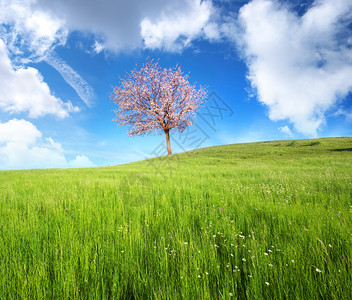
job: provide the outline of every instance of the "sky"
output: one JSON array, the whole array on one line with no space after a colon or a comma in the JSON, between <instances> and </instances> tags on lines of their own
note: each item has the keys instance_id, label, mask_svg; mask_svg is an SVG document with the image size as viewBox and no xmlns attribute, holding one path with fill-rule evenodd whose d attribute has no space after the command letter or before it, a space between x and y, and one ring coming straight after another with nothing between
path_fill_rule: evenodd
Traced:
<instances>
[{"instance_id":1,"label":"sky","mask_svg":"<svg viewBox=\"0 0 352 300\"><path fill-rule=\"evenodd\" d=\"M202 0L74 0L0 0L0 170L107 166L121 164L167 154L164 135L128 136L128 128L113 122L115 105L110 98L114 86L119 86L122 78L135 67L140 68L147 58L158 60L161 66L167 68L179 65L185 74L189 74L191 83L197 86L206 86L208 93L207 101L198 112L195 124L182 133L171 131L171 146L174 153L217 145L258 141L352 136L352 0Z\"/></svg>"}]
</instances>

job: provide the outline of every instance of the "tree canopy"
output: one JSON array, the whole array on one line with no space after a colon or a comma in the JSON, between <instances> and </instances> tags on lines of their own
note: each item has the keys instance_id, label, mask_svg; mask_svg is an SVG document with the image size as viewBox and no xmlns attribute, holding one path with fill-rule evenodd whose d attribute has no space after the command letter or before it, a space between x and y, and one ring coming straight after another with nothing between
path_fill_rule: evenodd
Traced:
<instances>
[{"instance_id":1,"label":"tree canopy","mask_svg":"<svg viewBox=\"0 0 352 300\"><path fill-rule=\"evenodd\" d=\"M189 75L183 73L179 65L173 68L163 69L158 63L148 59L141 69L134 69L122 79L120 87L113 87L113 92L111 97L116 105L114 121L121 125L129 125L129 135L160 134L165 133L166 135L168 154L171 154L170 138L169 133L174 127L181 132L188 126L192 125L195 119L195 115L201 104L205 102L206 94L207 93L204 87L197 88L189 83Z\"/></svg>"}]
</instances>

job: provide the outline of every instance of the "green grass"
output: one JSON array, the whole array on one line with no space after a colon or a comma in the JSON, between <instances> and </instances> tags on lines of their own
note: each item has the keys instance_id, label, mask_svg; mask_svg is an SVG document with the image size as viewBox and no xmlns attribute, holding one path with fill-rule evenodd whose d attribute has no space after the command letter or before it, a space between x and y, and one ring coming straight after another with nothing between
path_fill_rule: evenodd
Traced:
<instances>
[{"instance_id":1,"label":"green grass","mask_svg":"<svg viewBox=\"0 0 352 300\"><path fill-rule=\"evenodd\" d=\"M352 138L330 138L314 140L284 141L231 145L202 149L182 154L113 167L87 169L8 171L0 172L0 299L30 298L35 299L61 298L84 299L106 298L123 299L224 299L232 298L249 299L350 299L352 294Z\"/></svg>"}]
</instances>

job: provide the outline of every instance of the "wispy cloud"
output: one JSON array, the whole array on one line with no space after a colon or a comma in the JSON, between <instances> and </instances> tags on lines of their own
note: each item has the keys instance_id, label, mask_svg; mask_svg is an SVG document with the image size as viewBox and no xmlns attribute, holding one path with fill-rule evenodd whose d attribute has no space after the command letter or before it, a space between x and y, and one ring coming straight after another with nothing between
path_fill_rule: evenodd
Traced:
<instances>
[{"instance_id":1,"label":"wispy cloud","mask_svg":"<svg viewBox=\"0 0 352 300\"><path fill-rule=\"evenodd\" d=\"M347 110L347 111L342 109L338 109L333 115L335 117L344 116L347 122L352 122L352 112L351 110Z\"/></svg>"},{"instance_id":2,"label":"wispy cloud","mask_svg":"<svg viewBox=\"0 0 352 300\"><path fill-rule=\"evenodd\" d=\"M75 90L78 95L88 107L92 106L94 98L94 91L90 85L74 70L64 61L59 57L52 51L45 56L44 61L57 70L61 75L66 82Z\"/></svg>"}]
</instances>

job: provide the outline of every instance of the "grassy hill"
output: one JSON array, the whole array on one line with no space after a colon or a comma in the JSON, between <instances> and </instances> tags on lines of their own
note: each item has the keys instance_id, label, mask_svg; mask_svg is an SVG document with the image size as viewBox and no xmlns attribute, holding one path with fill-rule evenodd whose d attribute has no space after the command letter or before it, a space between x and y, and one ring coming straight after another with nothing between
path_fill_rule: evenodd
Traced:
<instances>
[{"instance_id":1,"label":"grassy hill","mask_svg":"<svg viewBox=\"0 0 352 300\"><path fill-rule=\"evenodd\" d=\"M228 145L197 150L181 154L112 167L86 169L7 171L0 172L0 298L46 298L185 299L227 299L233 297L244 299L314 299L319 298L350 299L352 294L352 138L328 138L315 140L281 141Z\"/></svg>"}]
</instances>

